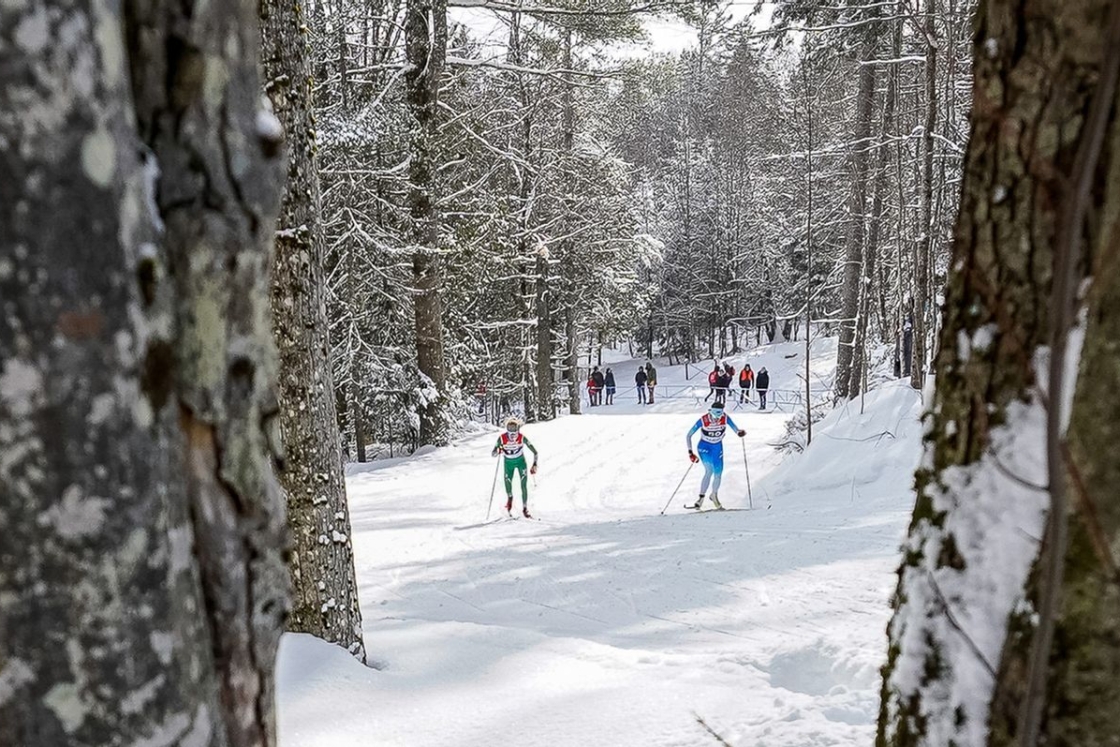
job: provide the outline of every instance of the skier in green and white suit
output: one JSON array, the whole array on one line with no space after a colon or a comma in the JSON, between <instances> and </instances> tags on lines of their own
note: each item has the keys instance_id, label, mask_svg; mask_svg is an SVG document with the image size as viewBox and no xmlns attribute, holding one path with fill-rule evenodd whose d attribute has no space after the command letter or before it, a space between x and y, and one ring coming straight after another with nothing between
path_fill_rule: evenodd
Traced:
<instances>
[{"instance_id":1,"label":"skier in green and white suit","mask_svg":"<svg viewBox=\"0 0 1120 747\"><path fill-rule=\"evenodd\" d=\"M506 509L508 514L512 512L513 498L513 481L515 472L519 470L523 505L523 515L527 518L532 518L527 508L528 496L528 474L536 474L539 457L537 450L532 444L520 431L520 422L515 418L509 418L506 423L506 432L499 437L492 453L492 457L496 457L501 452L504 456L504 481L507 498ZM534 461L532 467L528 469L524 453L525 446L533 453Z\"/></svg>"}]
</instances>

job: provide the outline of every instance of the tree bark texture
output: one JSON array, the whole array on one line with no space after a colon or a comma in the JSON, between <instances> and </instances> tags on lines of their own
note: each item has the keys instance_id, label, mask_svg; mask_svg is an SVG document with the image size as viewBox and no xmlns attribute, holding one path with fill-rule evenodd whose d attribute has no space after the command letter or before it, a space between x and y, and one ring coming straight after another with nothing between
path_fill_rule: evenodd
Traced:
<instances>
[{"instance_id":1,"label":"tree bark texture","mask_svg":"<svg viewBox=\"0 0 1120 747\"><path fill-rule=\"evenodd\" d=\"M439 251L441 218L436 191L436 146L441 118L439 106L439 89L446 58L447 28L447 0L408 0L405 24L406 71L404 76L409 110L413 118L410 140L409 183L409 202L412 225L415 331L418 369L434 389L420 413L420 444L447 444L450 434L447 414L446 375L443 341L442 303L439 295L442 284L442 271Z\"/></svg>"},{"instance_id":2,"label":"tree bark texture","mask_svg":"<svg viewBox=\"0 0 1120 747\"><path fill-rule=\"evenodd\" d=\"M304 14L297 0L263 0L260 11L265 90L285 134L288 161L287 180L278 221L271 284L271 319L279 360L278 393L283 460L279 478L285 494L293 545L289 559L293 596L289 630L307 633L340 645L364 661L361 614L359 606L333 378L331 370L325 297L323 232L320 217L321 198L316 152L310 56Z\"/></svg>"},{"instance_id":3,"label":"tree bark texture","mask_svg":"<svg viewBox=\"0 0 1120 747\"><path fill-rule=\"evenodd\" d=\"M1015 442L1013 413L1049 399L1039 391L1038 354L1048 346L1054 321L1051 296L1061 214L1073 198L1070 176L1084 133L1086 116L1107 50L1116 42L1106 32L1107 0L990 0L979 8L972 127L937 363L937 387L931 407L924 464L916 476L918 496L895 599L877 745L1020 744L1028 694L1028 662L1036 634L1042 575L1038 564L1049 544L1025 537L1026 558L1021 589L1003 612L999 638L989 645L988 677L961 676L977 667L981 649L960 657L960 641L990 638L991 621L977 620L961 599L936 591L985 563L1006 566L1015 558L983 556L992 537L977 537L956 518L975 510L970 483L978 477L1000 475L984 498L1008 520L1024 497L1039 503L1038 538L1048 504L1045 466L1029 477L1006 468L1006 462L1046 464L1044 438ZM1066 562L1066 588L1060 604L1046 681L1041 743L1049 745L1112 745L1120 728L1115 702L1120 694L1117 578L1112 554L1120 528L1120 514L1113 499L1120 482L1113 454L1100 446L1116 426L1113 390L1118 383L1116 215L1120 213L1120 135L1113 98L1104 150L1094 176L1090 210L1083 230L1090 260L1077 266L1077 280L1094 271L1082 365L1069 434L1076 467L1070 479L1073 510ZM918 658L921 677L898 675L901 667ZM976 692L977 680L991 690Z\"/></svg>"},{"instance_id":4,"label":"tree bark texture","mask_svg":"<svg viewBox=\"0 0 1120 747\"><path fill-rule=\"evenodd\" d=\"M1042 726L1048 745L1094 747L1114 746L1120 733L1120 713L1114 705L1120 701L1120 575L1116 548L1120 546L1120 462L1104 444L1116 444L1120 435L1120 402L1115 394L1120 388L1120 228L1113 212L1120 201L1120 158L1120 132L1114 123L1110 136L1112 157L1104 183L1109 184L1104 201L1113 215L1093 239L1093 287L1089 297L1086 333L1068 437L1072 457L1070 535L1065 561L1064 590L1050 660L1048 704Z\"/></svg>"},{"instance_id":5,"label":"tree bark texture","mask_svg":"<svg viewBox=\"0 0 1120 747\"><path fill-rule=\"evenodd\" d=\"M261 134L257 27L254 3L157 2L109 4L71 0L33 0L0 5L0 290L5 318L0 325L0 667L0 745L275 744L273 666L288 601L283 561L283 506L272 475L273 353L267 321L269 251L280 174L274 140Z\"/></svg>"}]
</instances>

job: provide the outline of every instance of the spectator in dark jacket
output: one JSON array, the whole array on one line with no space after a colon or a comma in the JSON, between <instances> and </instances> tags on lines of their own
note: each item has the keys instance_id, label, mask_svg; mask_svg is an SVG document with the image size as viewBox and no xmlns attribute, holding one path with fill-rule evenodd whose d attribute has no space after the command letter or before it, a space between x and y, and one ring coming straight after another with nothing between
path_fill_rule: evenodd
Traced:
<instances>
[{"instance_id":1,"label":"spectator in dark jacket","mask_svg":"<svg viewBox=\"0 0 1120 747\"><path fill-rule=\"evenodd\" d=\"M713 364L713 370L708 375L708 381L710 388L709 393L705 396L704 401L706 402L712 395L716 394L716 391L720 374L720 369L718 363Z\"/></svg>"},{"instance_id":2,"label":"spectator in dark jacket","mask_svg":"<svg viewBox=\"0 0 1120 747\"><path fill-rule=\"evenodd\" d=\"M766 368L762 367L757 375L755 385L760 398L760 410L766 410L766 400L770 382L770 377Z\"/></svg>"},{"instance_id":3,"label":"spectator in dark jacket","mask_svg":"<svg viewBox=\"0 0 1120 747\"><path fill-rule=\"evenodd\" d=\"M602 395L605 384L605 379L604 374L600 371L598 366L595 366L591 375L594 391L592 405L602 405Z\"/></svg>"},{"instance_id":4,"label":"spectator in dark jacket","mask_svg":"<svg viewBox=\"0 0 1120 747\"><path fill-rule=\"evenodd\" d=\"M732 376L729 372L728 367L718 373L716 385L716 395L715 402L720 405L725 404L729 388L733 380Z\"/></svg>"},{"instance_id":5,"label":"spectator in dark jacket","mask_svg":"<svg viewBox=\"0 0 1120 747\"><path fill-rule=\"evenodd\" d=\"M606 404L609 405L614 405L613 401L616 390L616 381L612 369L608 367L605 374L605 382Z\"/></svg>"},{"instance_id":6,"label":"spectator in dark jacket","mask_svg":"<svg viewBox=\"0 0 1120 747\"><path fill-rule=\"evenodd\" d=\"M640 366L635 376L635 382L637 387L638 397L638 404L646 404L646 386L648 378L646 373L643 367Z\"/></svg>"}]
</instances>

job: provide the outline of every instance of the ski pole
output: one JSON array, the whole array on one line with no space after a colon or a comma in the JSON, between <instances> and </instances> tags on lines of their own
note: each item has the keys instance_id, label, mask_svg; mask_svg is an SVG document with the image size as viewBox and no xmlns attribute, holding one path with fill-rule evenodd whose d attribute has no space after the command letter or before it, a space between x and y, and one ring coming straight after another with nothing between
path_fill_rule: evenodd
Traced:
<instances>
[{"instance_id":1,"label":"ski pole","mask_svg":"<svg viewBox=\"0 0 1120 747\"><path fill-rule=\"evenodd\" d=\"M500 455L495 459L497 460L490 495L486 519L488 522L491 511L493 498L496 488L497 479L501 464L502 458Z\"/></svg>"},{"instance_id":2,"label":"ski pole","mask_svg":"<svg viewBox=\"0 0 1120 747\"><path fill-rule=\"evenodd\" d=\"M753 499L749 474L749 467L747 457L745 440L741 439L743 451L744 467L745 467L748 490L748 499L750 508L753 509Z\"/></svg>"},{"instance_id":3,"label":"ski pole","mask_svg":"<svg viewBox=\"0 0 1120 747\"><path fill-rule=\"evenodd\" d=\"M680 482L671 495L665 506L660 513L660 515L664 515L666 511L687 478L692 468L696 462L690 463L690 464Z\"/></svg>"}]
</instances>

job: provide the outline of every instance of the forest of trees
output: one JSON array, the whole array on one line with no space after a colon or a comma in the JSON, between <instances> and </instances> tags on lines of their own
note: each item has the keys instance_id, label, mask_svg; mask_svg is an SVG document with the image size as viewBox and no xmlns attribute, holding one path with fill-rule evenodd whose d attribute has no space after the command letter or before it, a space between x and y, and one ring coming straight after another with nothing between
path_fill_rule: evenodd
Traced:
<instances>
[{"instance_id":1,"label":"forest of trees","mask_svg":"<svg viewBox=\"0 0 1120 747\"><path fill-rule=\"evenodd\" d=\"M473 27L455 23L455 2L418 5L435 29L399 23L406 6L397 0L312 2L333 361L344 434L351 458L444 441L481 386L501 413L518 410L532 420L552 418L562 407L576 410L586 365L603 345L628 341L635 354L696 361L729 355L760 341L801 335L807 320L839 331L842 341L836 397L855 396L866 388L870 351L888 349L900 377L911 373L919 387L935 334L937 288L942 286L967 129L971 3L963 2L771 3L772 23L761 31L753 15L734 20L730 1L701 0L659 4L694 29L699 43L683 52L618 60L606 51L640 37L643 3L568 0L545 4L463 3L493 10L499 29L481 40ZM414 59L439 59L414 80Z\"/></svg>"},{"instance_id":2,"label":"forest of trees","mask_svg":"<svg viewBox=\"0 0 1120 747\"><path fill-rule=\"evenodd\" d=\"M788 0L735 17L731 0L321 0L97 2L30 0L0 4L0 489L0 744L275 744L271 673L281 629L311 632L365 659L342 464L449 443L484 391L489 412L545 421L578 408L587 366L607 344L630 345L634 355L700 362L823 328L840 338L832 398L855 398L884 370L920 389L935 368L938 378L914 518L896 596L878 737L880 745L965 744L1112 744L1116 718L1092 705L1116 702L1118 675L1116 558L1118 466L1106 456L1117 417L1115 243L1119 4L1102 0L954 0ZM993 562L966 542L991 494L1037 513L1039 537L1017 537L1024 563L1002 595L958 582ZM623 56L654 12L688 23L698 41L683 52ZM972 602L1010 624L995 659L962 642L952 607ZM968 701L970 678L990 681L992 708ZM496 34L462 22L461 9L490 11ZM979 497L971 478L1012 474ZM1073 386L1066 359L1079 354L1083 374ZM1037 475L1014 473L1036 451Z\"/></svg>"}]
</instances>

